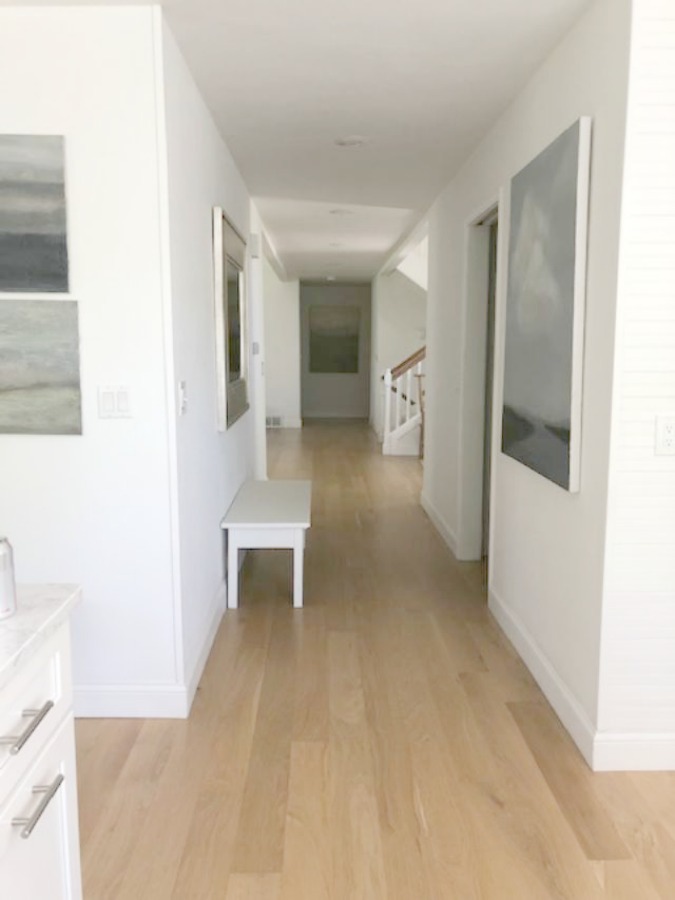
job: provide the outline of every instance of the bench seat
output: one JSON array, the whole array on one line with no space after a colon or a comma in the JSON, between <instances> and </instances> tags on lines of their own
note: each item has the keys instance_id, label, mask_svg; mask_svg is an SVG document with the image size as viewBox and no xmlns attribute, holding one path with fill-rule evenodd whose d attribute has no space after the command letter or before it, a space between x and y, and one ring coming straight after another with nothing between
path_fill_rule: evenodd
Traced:
<instances>
[{"instance_id":1,"label":"bench seat","mask_svg":"<svg viewBox=\"0 0 675 900\"><path fill-rule=\"evenodd\" d=\"M298 608L303 607L303 575L305 536L310 525L311 511L311 480L253 480L244 482L220 525L228 534L228 573L227 597L228 609L238 608L238 550L245 549L286 548L293 550L293 607Z\"/></svg>"}]
</instances>

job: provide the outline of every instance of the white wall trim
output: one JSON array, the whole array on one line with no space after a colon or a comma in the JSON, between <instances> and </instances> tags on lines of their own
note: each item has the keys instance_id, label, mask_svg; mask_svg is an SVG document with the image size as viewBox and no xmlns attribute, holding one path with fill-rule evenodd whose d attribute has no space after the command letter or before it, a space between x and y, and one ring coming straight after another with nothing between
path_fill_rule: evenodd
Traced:
<instances>
[{"instance_id":1,"label":"white wall trim","mask_svg":"<svg viewBox=\"0 0 675 900\"><path fill-rule=\"evenodd\" d=\"M390 275L396 270L398 266L409 254L429 233L429 209L425 214L419 222L399 240L392 250L387 259L376 275Z\"/></svg>"},{"instance_id":2,"label":"white wall trim","mask_svg":"<svg viewBox=\"0 0 675 900\"><path fill-rule=\"evenodd\" d=\"M298 418L282 417L282 421L281 428L294 429L301 429L303 426L302 419Z\"/></svg>"},{"instance_id":3,"label":"white wall trim","mask_svg":"<svg viewBox=\"0 0 675 900\"><path fill-rule=\"evenodd\" d=\"M675 771L675 733L647 733L643 734L627 733L600 733L595 736L593 752L593 771Z\"/></svg>"},{"instance_id":4,"label":"white wall trim","mask_svg":"<svg viewBox=\"0 0 675 900\"><path fill-rule=\"evenodd\" d=\"M586 713L520 621L491 590L489 596L489 608L520 655L563 724L593 771L675 771L675 733L597 733Z\"/></svg>"},{"instance_id":5,"label":"white wall trim","mask_svg":"<svg viewBox=\"0 0 675 900\"><path fill-rule=\"evenodd\" d=\"M443 517L428 497L423 491L421 498L421 505L427 514L441 536L450 549L453 555L457 556L457 541L456 536Z\"/></svg>"},{"instance_id":6,"label":"white wall trim","mask_svg":"<svg viewBox=\"0 0 675 900\"><path fill-rule=\"evenodd\" d=\"M462 288L461 370L463 374L459 399L458 432L458 545L463 559L480 560L482 548L482 513L483 493L486 348L489 269L489 227L482 224L495 204L464 224L464 274Z\"/></svg>"},{"instance_id":7,"label":"white wall trim","mask_svg":"<svg viewBox=\"0 0 675 900\"><path fill-rule=\"evenodd\" d=\"M289 281L288 275L275 246L263 226L262 231L262 243L263 255L270 265L279 279L284 282ZM262 222L262 220L256 207L255 207L259 217Z\"/></svg>"},{"instance_id":8,"label":"white wall trim","mask_svg":"<svg viewBox=\"0 0 675 900\"><path fill-rule=\"evenodd\" d=\"M207 662L219 627L224 613L227 607L226 600L226 587L224 581L220 586L216 596L209 624L204 637L203 644L193 671L187 682L188 713L191 708L197 689Z\"/></svg>"},{"instance_id":9,"label":"white wall trim","mask_svg":"<svg viewBox=\"0 0 675 900\"><path fill-rule=\"evenodd\" d=\"M193 672L187 685L98 685L83 687L75 687L74 694L75 717L90 718L187 718L226 607L226 590L224 581L217 593L209 625Z\"/></svg>"},{"instance_id":10,"label":"white wall trim","mask_svg":"<svg viewBox=\"0 0 675 900\"><path fill-rule=\"evenodd\" d=\"M188 691L184 685L149 685L94 685L86 687L74 688L74 711L76 717L87 718L169 718L182 719L187 718L189 712Z\"/></svg>"},{"instance_id":11,"label":"white wall trim","mask_svg":"<svg viewBox=\"0 0 675 900\"><path fill-rule=\"evenodd\" d=\"M250 202L250 229L246 251L246 264L248 268L249 334L249 363L250 397L254 418L254 475L259 480L267 480L266 398L266 383L264 375L265 346L263 269L264 263L261 250L261 240L262 224L255 204Z\"/></svg>"},{"instance_id":12,"label":"white wall trim","mask_svg":"<svg viewBox=\"0 0 675 900\"><path fill-rule=\"evenodd\" d=\"M493 590L489 590L489 608L523 660L556 713L576 744L589 766L593 767L594 753L595 729L587 714L524 625L496 594Z\"/></svg>"},{"instance_id":13,"label":"white wall trim","mask_svg":"<svg viewBox=\"0 0 675 900\"><path fill-rule=\"evenodd\" d=\"M151 11L152 17L152 35L154 74L154 97L156 116L157 201L160 212L160 229L158 233L162 305L161 310L164 353L163 364L164 368L167 452L169 479L168 488L172 550L171 568L172 588L174 661L176 680L180 679L184 670L182 596L181 545L175 384L176 379L173 337L173 309L169 193L168 150L165 86L164 78L165 72L163 33L163 14L160 7L153 7Z\"/></svg>"}]
</instances>

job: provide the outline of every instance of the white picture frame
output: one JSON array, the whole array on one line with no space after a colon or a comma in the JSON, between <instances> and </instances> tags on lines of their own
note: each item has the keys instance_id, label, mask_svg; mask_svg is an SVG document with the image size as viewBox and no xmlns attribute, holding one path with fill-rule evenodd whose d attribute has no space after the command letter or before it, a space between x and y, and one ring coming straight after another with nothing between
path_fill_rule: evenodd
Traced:
<instances>
[{"instance_id":1,"label":"white picture frame","mask_svg":"<svg viewBox=\"0 0 675 900\"><path fill-rule=\"evenodd\" d=\"M216 349L217 402L216 423L218 431L225 432L249 409L247 380L248 376L248 329L246 275L246 243L239 233L229 221L220 207L214 207L213 214L214 302Z\"/></svg>"}]
</instances>

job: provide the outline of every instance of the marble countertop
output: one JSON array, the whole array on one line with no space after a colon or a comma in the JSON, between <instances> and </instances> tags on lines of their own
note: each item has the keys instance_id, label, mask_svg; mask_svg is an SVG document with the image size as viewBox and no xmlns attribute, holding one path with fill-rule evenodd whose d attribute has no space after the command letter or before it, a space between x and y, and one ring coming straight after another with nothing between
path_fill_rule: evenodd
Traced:
<instances>
[{"instance_id":1,"label":"marble countertop","mask_svg":"<svg viewBox=\"0 0 675 900\"><path fill-rule=\"evenodd\" d=\"M11 678L19 665L23 663L35 653L46 639L53 634L68 616L71 610L81 600L81 589L75 585L52 584L47 585L17 585L17 611L14 615L0 621L0 689Z\"/></svg>"}]
</instances>

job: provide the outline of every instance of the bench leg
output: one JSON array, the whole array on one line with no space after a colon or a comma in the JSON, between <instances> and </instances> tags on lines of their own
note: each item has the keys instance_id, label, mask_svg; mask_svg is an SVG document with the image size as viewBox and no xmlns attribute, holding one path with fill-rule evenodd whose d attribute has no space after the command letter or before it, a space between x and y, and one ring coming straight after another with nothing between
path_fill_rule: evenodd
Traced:
<instances>
[{"instance_id":1,"label":"bench leg","mask_svg":"<svg viewBox=\"0 0 675 900\"><path fill-rule=\"evenodd\" d=\"M293 608L303 608L303 589L304 561L305 529L298 529L294 535L293 558Z\"/></svg>"},{"instance_id":2,"label":"bench leg","mask_svg":"<svg viewBox=\"0 0 675 900\"><path fill-rule=\"evenodd\" d=\"M228 567L227 590L227 605L229 609L236 609L238 606L238 581L239 577L238 554L239 547L237 538L233 530L228 530Z\"/></svg>"}]
</instances>

